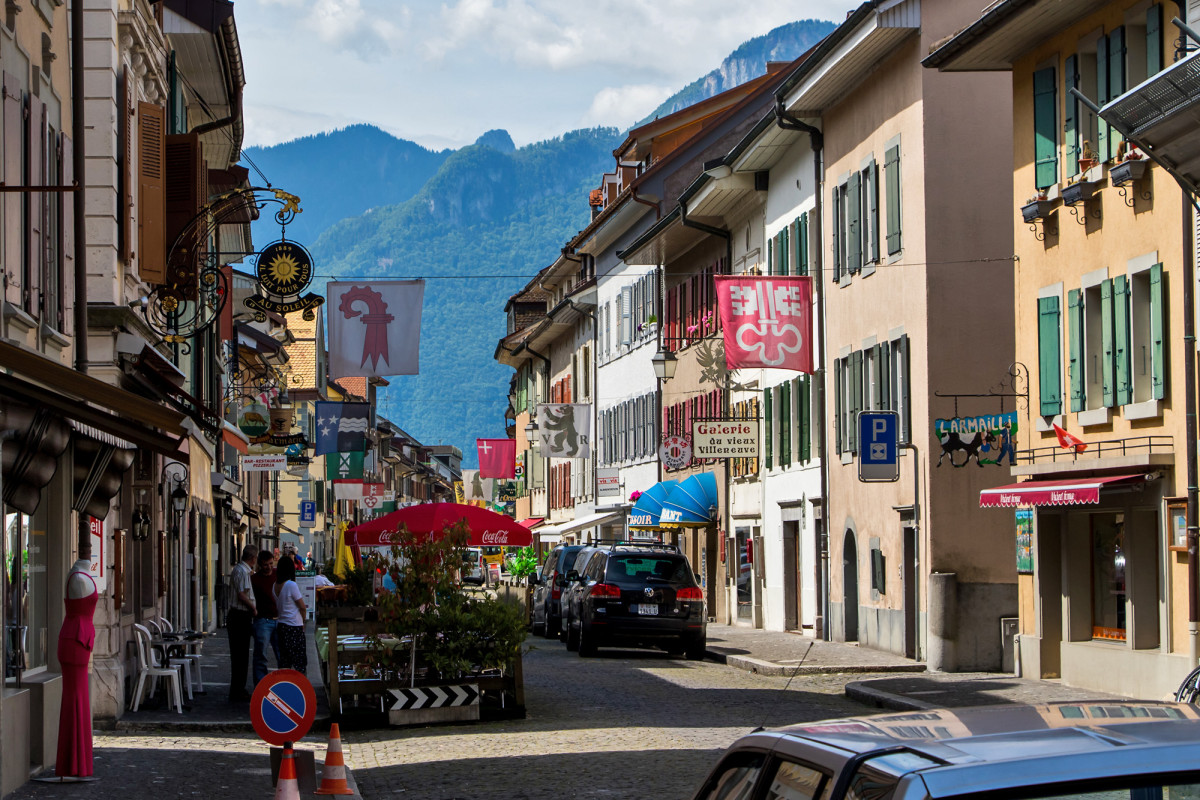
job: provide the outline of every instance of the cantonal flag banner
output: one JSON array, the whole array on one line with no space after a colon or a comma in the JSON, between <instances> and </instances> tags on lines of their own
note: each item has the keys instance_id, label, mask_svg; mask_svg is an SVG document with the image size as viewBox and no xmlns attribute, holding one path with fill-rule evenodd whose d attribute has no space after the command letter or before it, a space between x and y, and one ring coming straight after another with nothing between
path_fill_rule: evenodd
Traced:
<instances>
[{"instance_id":1,"label":"cantonal flag banner","mask_svg":"<svg viewBox=\"0 0 1200 800\"><path fill-rule=\"evenodd\" d=\"M462 470L464 497L464 502L469 505L483 506L492 500L494 493L494 479L483 478L479 470Z\"/></svg>"},{"instance_id":2,"label":"cantonal flag banner","mask_svg":"<svg viewBox=\"0 0 1200 800\"><path fill-rule=\"evenodd\" d=\"M716 276L715 280L728 369L751 368L774 368L813 374L815 368L812 350L812 278L805 276Z\"/></svg>"},{"instance_id":3,"label":"cantonal flag banner","mask_svg":"<svg viewBox=\"0 0 1200 800\"><path fill-rule=\"evenodd\" d=\"M505 438L503 439L477 439L477 446L479 462L479 474L484 478L515 479L516 440Z\"/></svg>"},{"instance_id":4,"label":"cantonal flag banner","mask_svg":"<svg viewBox=\"0 0 1200 800\"><path fill-rule=\"evenodd\" d=\"M419 280L381 280L364 282L329 282L327 289L330 377L378 377L417 374L419 370L419 344L424 282Z\"/></svg>"},{"instance_id":5,"label":"cantonal flag banner","mask_svg":"<svg viewBox=\"0 0 1200 800\"><path fill-rule=\"evenodd\" d=\"M537 408L537 415L540 456L544 458L590 458L591 418L591 406L587 404L540 404Z\"/></svg>"},{"instance_id":6,"label":"cantonal flag banner","mask_svg":"<svg viewBox=\"0 0 1200 800\"><path fill-rule=\"evenodd\" d=\"M367 430L369 426L370 410L370 403L325 401L316 401L316 432L314 444L314 455L338 452L360 452L365 450Z\"/></svg>"}]
</instances>

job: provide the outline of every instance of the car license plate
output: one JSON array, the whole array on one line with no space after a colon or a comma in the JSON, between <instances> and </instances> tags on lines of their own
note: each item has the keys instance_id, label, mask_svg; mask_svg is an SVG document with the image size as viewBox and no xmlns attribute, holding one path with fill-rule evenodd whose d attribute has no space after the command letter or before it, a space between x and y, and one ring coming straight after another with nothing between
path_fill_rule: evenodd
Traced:
<instances>
[{"instance_id":1,"label":"car license plate","mask_svg":"<svg viewBox=\"0 0 1200 800\"><path fill-rule=\"evenodd\" d=\"M659 611L659 608L657 604L637 604L637 611L639 615L658 615Z\"/></svg>"}]
</instances>

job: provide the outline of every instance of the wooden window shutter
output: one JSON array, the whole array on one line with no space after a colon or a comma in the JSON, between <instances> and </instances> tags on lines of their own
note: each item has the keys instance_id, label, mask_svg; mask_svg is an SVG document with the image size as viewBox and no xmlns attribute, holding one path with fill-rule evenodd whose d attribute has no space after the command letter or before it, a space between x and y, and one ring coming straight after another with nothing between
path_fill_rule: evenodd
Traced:
<instances>
[{"instance_id":1,"label":"wooden window shutter","mask_svg":"<svg viewBox=\"0 0 1200 800\"><path fill-rule=\"evenodd\" d=\"M1096 70L1097 75L1096 98L1096 103L1102 105L1110 99L1109 84L1108 51L1107 37L1101 35L1096 44L1097 51L1096 55L1097 59ZM1097 151L1100 155L1101 160L1107 160L1108 146L1110 131L1108 124L1101 119L1097 117Z\"/></svg>"},{"instance_id":2,"label":"wooden window shutter","mask_svg":"<svg viewBox=\"0 0 1200 800\"><path fill-rule=\"evenodd\" d=\"M898 144L886 151L884 168L886 188L887 242L887 253L892 255L900 251L902 247L901 224L900 149Z\"/></svg>"},{"instance_id":3,"label":"wooden window shutter","mask_svg":"<svg viewBox=\"0 0 1200 800\"><path fill-rule=\"evenodd\" d=\"M791 391L790 382L785 381L779 388L779 406L778 410L780 449L780 467L790 467L791 461Z\"/></svg>"},{"instance_id":4,"label":"wooden window shutter","mask_svg":"<svg viewBox=\"0 0 1200 800\"><path fill-rule=\"evenodd\" d=\"M1146 42L1147 76L1152 77L1163 69L1163 45L1162 32L1163 12L1161 4L1155 3L1146 11Z\"/></svg>"},{"instance_id":5,"label":"wooden window shutter","mask_svg":"<svg viewBox=\"0 0 1200 800\"><path fill-rule=\"evenodd\" d=\"M843 270L843 262L841 245L842 233L841 229L843 210L841 204L844 193L844 187L835 186L832 191L831 203L832 219L831 231L832 241L832 251L833 267L831 271L832 280L836 283L840 281Z\"/></svg>"},{"instance_id":6,"label":"wooden window shutter","mask_svg":"<svg viewBox=\"0 0 1200 800\"><path fill-rule=\"evenodd\" d=\"M848 422L849 450L853 453L858 453L858 414L863 408L863 351L859 350L851 353L849 360L850 373L849 377L850 389L850 416Z\"/></svg>"},{"instance_id":7,"label":"wooden window shutter","mask_svg":"<svg viewBox=\"0 0 1200 800\"><path fill-rule=\"evenodd\" d=\"M779 274L785 276L790 274L792 267L790 256L791 241L789 233L789 228L785 226L778 234L780 241L780 263Z\"/></svg>"},{"instance_id":8,"label":"wooden window shutter","mask_svg":"<svg viewBox=\"0 0 1200 800\"><path fill-rule=\"evenodd\" d=\"M119 206L117 212L119 257L127 265L132 263L135 253L134 244L135 238L132 225L134 200L133 195L133 127L136 116L129 85L130 81L129 72L125 69L119 82L119 115L117 128L120 159L118 178L119 182L118 192Z\"/></svg>"},{"instance_id":9,"label":"wooden window shutter","mask_svg":"<svg viewBox=\"0 0 1200 800\"><path fill-rule=\"evenodd\" d=\"M138 238L137 269L142 281L153 284L161 284L166 282L166 259L167 249L165 181L165 111L162 106L146 103L138 103L138 191L137 204Z\"/></svg>"},{"instance_id":10,"label":"wooden window shutter","mask_svg":"<svg viewBox=\"0 0 1200 800\"><path fill-rule=\"evenodd\" d=\"M1035 186L1039 189L1047 188L1058 181L1056 104L1057 100L1054 67L1035 71L1033 78L1034 103L1035 165Z\"/></svg>"},{"instance_id":11,"label":"wooden window shutter","mask_svg":"<svg viewBox=\"0 0 1200 800\"><path fill-rule=\"evenodd\" d=\"M798 398L800 402L800 460L804 463L811 461L812 426L811 389L811 380L807 375L797 379L798 392Z\"/></svg>"},{"instance_id":12,"label":"wooden window shutter","mask_svg":"<svg viewBox=\"0 0 1200 800\"><path fill-rule=\"evenodd\" d=\"M834 359L834 412L833 416L835 445L836 453L840 454L844 451L842 438L844 401L843 378L843 359Z\"/></svg>"},{"instance_id":13,"label":"wooden window shutter","mask_svg":"<svg viewBox=\"0 0 1200 800\"><path fill-rule=\"evenodd\" d=\"M1067 323L1068 345L1068 375L1070 394L1070 410L1074 413L1085 409L1084 342L1083 307L1082 291L1078 289L1068 291L1068 314Z\"/></svg>"},{"instance_id":14,"label":"wooden window shutter","mask_svg":"<svg viewBox=\"0 0 1200 800\"><path fill-rule=\"evenodd\" d=\"M166 172L165 189L166 209L165 224L167 253L170 258L172 247L176 247L175 258L179 259L183 251L175 245L182 235L186 237L178 244L187 248L189 260L187 264L168 264L168 270L181 267L189 271L206 244L198 235L202 228L190 226L206 202L206 173L199 136L193 133L169 135L165 137ZM189 284L195 280L194 276L187 278ZM174 277L168 274L168 280L174 282Z\"/></svg>"},{"instance_id":15,"label":"wooden window shutter","mask_svg":"<svg viewBox=\"0 0 1200 800\"><path fill-rule=\"evenodd\" d=\"M772 389L763 389L763 396L764 420L765 424L763 448L764 452L765 466L768 470L773 467L773 437L774 423L772 415L773 404L772 401Z\"/></svg>"},{"instance_id":16,"label":"wooden window shutter","mask_svg":"<svg viewBox=\"0 0 1200 800\"><path fill-rule=\"evenodd\" d=\"M856 172L851 175L848 182L846 206L847 216L847 269L852 275L861 270L863 253L862 244L861 191L861 175Z\"/></svg>"},{"instance_id":17,"label":"wooden window shutter","mask_svg":"<svg viewBox=\"0 0 1200 800\"><path fill-rule=\"evenodd\" d=\"M797 227L797 274L804 276L809 275L809 251L808 222L809 214L806 212L798 218L796 225Z\"/></svg>"},{"instance_id":18,"label":"wooden window shutter","mask_svg":"<svg viewBox=\"0 0 1200 800\"><path fill-rule=\"evenodd\" d=\"M1104 407L1112 407L1115 402L1115 357L1113 294L1113 284L1111 279L1102 282L1100 289L1101 301L1102 351L1102 359L1101 370L1103 403Z\"/></svg>"},{"instance_id":19,"label":"wooden window shutter","mask_svg":"<svg viewBox=\"0 0 1200 800\"><path fill-rule=\"evenodd\" d=\"M1130 355L1130 301L1129 282L1126 276L1120 275L1113 278L1114 357L1116 405L1125 405L1132 402L1132 371Z\"/></svg>"},{"instance_id":20,"label":"wooden window shutter","mask_svg":"<svg viewBox=\"0 0 1200 800\"><path fill-rule=\"evenodd\" d=\"M869 249L868 260L873 263L880 261L879 218L879 208L878 166L876 161L872 158L865 173L866 177L866 185L864 190L866 194L866 206L867 218L865 223Z\"/></svg>"},{"instance_id":21,"label":"wooden window shutter","mask_svg":"<svg viewBox=\"0 0 1200 800\"><path fill-rule=\"evenodd\" d=\"M25 213L26 235L26 286L25 309L39 319L44 319L42 305L42 281L44 250L42 235L44 229L43 210L43 195L39 192L25 192L26 209ZM37 96L31 94L28 99L28 114L26 130L26 164L25 181L27 185L41 185L45 183L45 106Z\"/></svg>"},{"instance_id":22,"label":"wooden window shutter","mask_svg":"<svg viewBox=\"0 0 1200 800\"><path fill-rule=\"evenodd\" d=\"M1064 71L1064 144L1065 174L1069 177L1078 174L1079 170L1078 160L1082 153L1078 126L1079 102L1069 91L1073 88L1079 88L1078 56L1074 54L1066 57Z\"/></svg>"},{"instance_id":23,"label":"wooden window shutter","mask_svg":"<svg viewBox=\"0 0 1200 800\"><path fill-rule=\"evenodd\" d=\"M899 346L896 358L903 375L903 380L899 382L897 392L900 399L901 410L899 422L901 443L910 443L912 434L911 350L909 336L905 333L898 341Z\"/></svg>"},{"instance_id":24,"label":"wooden window shutter","mask_svg":"<svg viewBox=\"0 0 1200 800\"><path fill-rule=\"evenodd\" d=\"M1115 29L1108 37L1108 84L1109 100L1113 99L1124 93L1126 89L1126 63L1125 30L1123 26ZM1107 151L1101 153L1101 158L1108 161L1114 157L1121 137L1115 129L1110 129L1107 144Z\"/></svg>"},{"instance_id":25,"label":"wooden window shutter","mask_svg":"<svg viewBox=\"0 0 1200 800\"><path fill-rule=\"evenodd\" d=\"M3 76L4 97L3 102L3 179L7 185L20 185L23 181L23 108L20 84L16 77L6 72ZM23 304L23 294L25 287L23 280L23 233L22 196L16 193L3 193L4 225L3 256L7 280L6 299L10 304L19 307Z\"/></svg>"},{"instance_id":26,"label":"wooden window shutter","mask_svg":"<svg viewBox=\"0 0 1200 800\"><path fill-rule=\"evenodd\" d=\"M776 275L776 263L777 259L775 251L776 247L776 237L771 237L768 241L766 249L767 263L766 275Z\"/></svg>"},{"instance_id":27,"label":"wooden window shutter","mask_svg":"<svg viewBox=\"0 0 1200 800\"><path fill-rule=\"evenodd\" d=\"M76 298L74 281L75 267L74 194L66 192L57 192L58 216L60 221L58 234L59 246L58 245L62 320L59 329L68 333L74 331L74 320L73 311ZM70 137L62 133L61 139L59 175L63 185L68 186L74 182L73 163L73 143Z\"/></svg>"},{"instance_id":28,"label":"wooden window shutter","mask_svg":"<svg viewBox=\"0 0 1200 800\"><path fill-rule=\"evenodd\" d=\"M1058 296L1038 298L1039 382L1039 408L1041 416L1054 416L1062 413L1061 381L1061 350L1060 305Z\"/></svg>"},{"instance_id":29,"label":"wooden window shutter","mask_svg":"<svg viewBox=\"0 0 1200 800\"><path fill-rule=\"evenodd\" d=\"M1161 399L1165 397L1167 363L1166 358L1165 291L1165 277L1161 263L1153 266L1150 272L1150 324L1152 381L1153 399Z\"/></svg>"}]
</instances>

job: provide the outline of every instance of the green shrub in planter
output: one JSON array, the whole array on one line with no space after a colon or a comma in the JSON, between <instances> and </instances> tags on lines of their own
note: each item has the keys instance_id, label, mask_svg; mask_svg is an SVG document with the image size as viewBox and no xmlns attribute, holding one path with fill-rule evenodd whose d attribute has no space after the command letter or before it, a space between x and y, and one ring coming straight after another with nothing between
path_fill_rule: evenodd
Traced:
<instances>
[{"instance_id":1,"label":"green shrub in planter","mask_svg":"<svg viewBox=\"0 0 1200 800\"><path fill-rule=\"evenodd\" d=\"M509 562L509 574L516 578L523 578L534 573L537 568L537 559L536 552L532 546L521 548Z\"/></svg>"}]
</instances>

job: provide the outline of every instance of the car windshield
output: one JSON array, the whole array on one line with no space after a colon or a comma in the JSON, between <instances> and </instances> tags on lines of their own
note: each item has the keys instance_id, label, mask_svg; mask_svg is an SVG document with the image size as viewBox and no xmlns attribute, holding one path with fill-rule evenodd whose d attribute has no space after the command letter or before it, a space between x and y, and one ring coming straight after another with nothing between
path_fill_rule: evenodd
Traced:
<instances>
[{"instance_id":1,"label":"car windshield","mask_svg":"<svg viewBox=\"0 0 1200 800\"><path fill-rule=\"evenodd\" d=\"M609 559L607 574L607 580L618 584L623 582L644 583L691 584L692 578L686 559L676 555L618 555Z\"/></svg>"}]
</instances>

